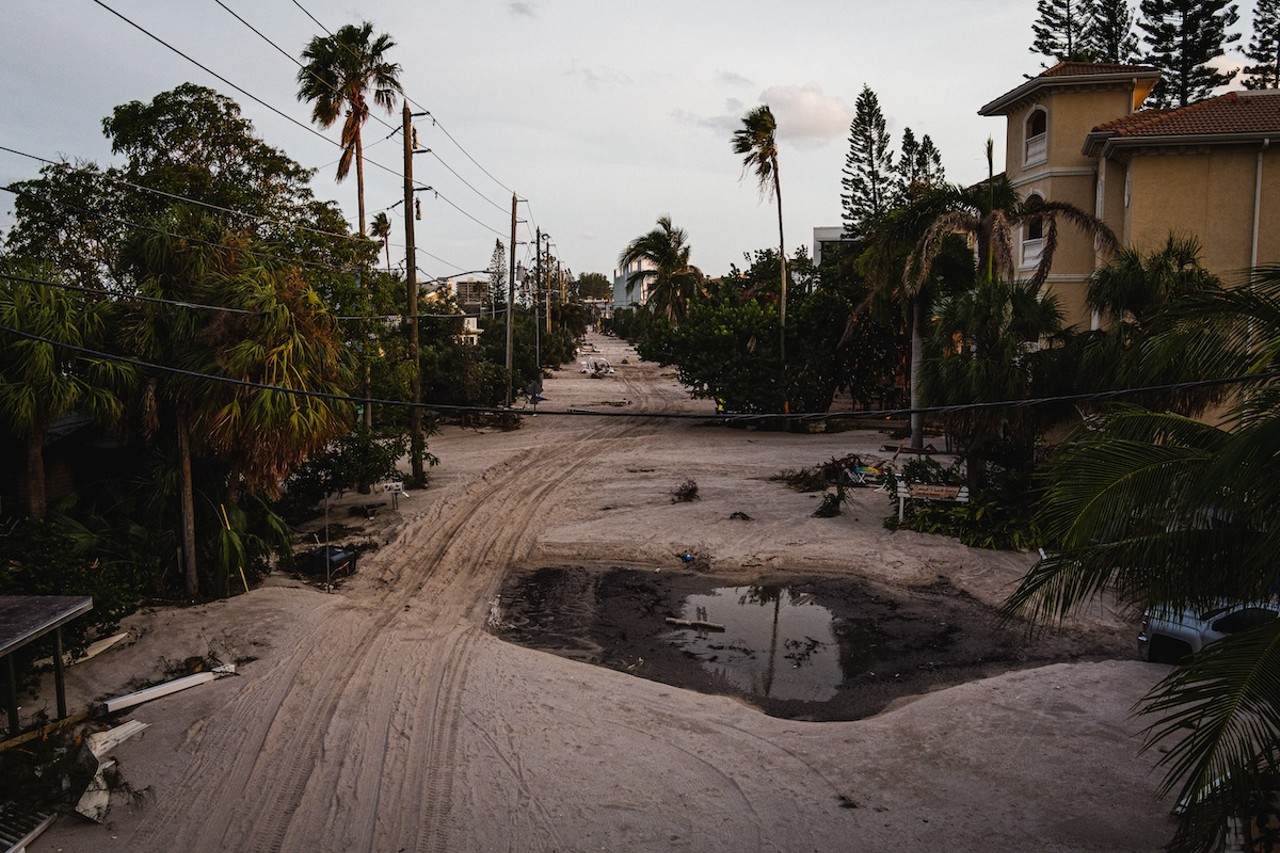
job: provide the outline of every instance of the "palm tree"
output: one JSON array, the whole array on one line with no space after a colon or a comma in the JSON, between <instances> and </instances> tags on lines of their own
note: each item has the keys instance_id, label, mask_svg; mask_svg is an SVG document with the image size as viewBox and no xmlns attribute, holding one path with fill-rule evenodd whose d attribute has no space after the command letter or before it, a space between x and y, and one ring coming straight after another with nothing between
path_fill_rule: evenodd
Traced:
<instances>
[{"instance_id":1,"label":"palm tree","mask_svg":"<svg viewBox=\"0 0 1280 853\"><path fill-rule=\"evenodd\" d=\"M647 286L648 297L645 304L655 313L660 313L673 323L679 323L685 316L688 302L703 288L704 276L700 269L689 262L691 248L688 244L686 230L673 226L670 215L662 215L657 221L657 227L632 241L619 256L619 265L625 268L638 264L638 269L627 278L626 288L629 296L637 286Z\"/></svg>"},{"instance_id":2,"label":"palm tree","mask_svg":"<svg viewBox=\"0 0 1280 853\"><path fill-rule=\"evenodd\" d=\"M1061 448L1040 517L1043 529L1060 544L1061 551L1038 562L1006 604L1007 614L1024 613L1038 620L1057 620L1104 591L1134 608L1203 609L1222 601L1255 601L1275 596L1280 533L1276 508L1280 502L1280 384L1280 266L1256 269L1251 280L1236 288L1200 291L1178 301L1170 311L1171 326L1160 334L1168 348L1176 344L1209 377L1256 376L1240 389L1223 426L1127 406L1090 420ZM1170 849L1210 850L1230 817L1242 818L1247 836L1261 831L1255 816L1275 809L1273 798L1280 789L1280 621L1229 636L1176 669L1148 694L1139 709L1150 722L1145 732L1146 747L1169 748L1158 762L1166 768L1164 791L1178 789L1186 805Z\"/></svg>"},{"instance_id":3,"label":"palm tree","mask_svg":"<svg viewBox=\"0 0 1280 853\"><path fill-rule=\"evenodd\" d=\"M402 66L386 60L385 55L396 44L386 32L373 38L373 24L367 21L359 25L345 25L332 35L314 37L302 53L303 65L296 76L299 85L298 100L312 103L312 121L324 129L331 127L345 111L341 137L342 153L335 176L339 182L346 178L353 161L356 167L360 235L366 234L363 164L362 129L370 114L369 99L390 114L394 105L394 97L402 91L398 77Z\"/></svg>"},{"instance_id":4,"label":"palm tree","mask_svg":"<svg viewBox=\"0 0 1280 853\"><path fill-rule=\"evenodd\" d=\"M783 230L782 203L776 140L776 121L768 105L760 105L747 113L742 120L742 127L734 133L732 144L733 152L743 156L743 177L749 170L755 175L761 196L776 199L779 233L779 254L781 275L780 286L780 355L784 378L786 371L785 333L787 298L787 269ZM789 408L784 397L784 409Z\"/></svg>"},{"instance_id":5,"label":"palm tree","mask_svg":"<svg viewBox=\"0 0 1280 853\"><path fill-rule=\"evenodd\" d=\"M388 216L385 211L379 211L374 217L370 229L370 236L382 242L386 253L387 265L388 272L390 272L391 266L389 254L389 240L391 232L391 224Z\"/></svg>"},{"instance_id":6,"label":"palm tree","mask_svg":"<svg viewBox=\"0 0 1280 853\"><path fill-rule=\"evenodd\" d=\"M1030 471L1035 438L1057 413L1044 407L971 407L966 404L1018 400L1033 396L1042 381L1040 367L1046 357L1054 355L1053 349L1041 353L1038 344L1061 333L1063 316L1056 299L1042 296L1030 282L984 281L957 295L940 299L934 309L936 319L929 345L935 355L924 360L919 371L921 394L933 405L958 407L941 416L948 433L963 450L969 487L975 492L983 485L988 461L999 460L1007 469Z\"/></svg>"},{"instance_id":7,"label":"palm tree","mask_svg":"<svg viewBox=\"0 0 1280 853\"><path fill-rule=\"evenodd\" d=\"M973 259L966 246L956 237L941 239L933 259L933 274L925 277L915 275L911 267L916 248L937 219L955 208L966 191L958 187L938 187L867 223L865 240L856 264L871 285L869 296L856 306L846 325L846 336L851 334L859 317L875 305L898 304L904 313L910 344L908 377L910 385L910 447L923 447L923 400L919 378L924 357L925 318L931 316L933 303L945 290L970 287L973 282Z\"/></svg>"},{"instance_id":8,"label":"palm tree","mask_svg":"<svg viewBox=\"0 0 1280 853\"><path fill-rule=\"evenodd\" d=\"M1199 365L1190 362L1182 346L1161 335L1170 319L1169 307L1181 299L1223 287L1219 279L1201 265L1199 245L1195 239L1171 234L1163 247L1145 253L1129 248L1118 251L1109 263L1093 272L1085 299L1099 321L1099 328L1071 337L1064 351L1075 392L1156 386L1203 378ZM1193 415L1210 405L1222 402L1231 391L1225 387L1178 387L1144 393L1126 398L1149 408L1167 409Z\"/></svg>"},{"instance_id":9,"label":"palm tree","mask_svg":"<svg viewBox=\"0 0 1280 853\"><path fill-rule=\"evenodd\" d=\"M1069 203L1045 201L1036 195L1022 201L1002 175L970 188L952 187L943 198L942 211L931 221L906 261L903 274L913 280L904 286L907 292L920 292L936 275L936 263L946 246L959 234L972 238L976 257L976 269L982 281L988 284L1001 280L1011 283L1018 279L1014 251L1016 227L1038 223L1042 228L1044 237L1040 256L1028 281L1032 294L1038 294L1050 271L1057 248L1059 220L1063 220L1090 234L1103 250L1114 250L1118 242L1113 232L1103 221ZM912 377L912 409L921 406L916 368L922 360L915 348L918 339L913 332ZM913 447L921 447L923 439L922 425L913 417L911 442ZM990 165L991 147L989 142L987 152Z\"/></svg>"},{"instance_id":10,"label":"palm tree","mask_svg":"<svg viewBox=\"0 0 1280 853\"><path fill-rule=\"evenodd\" d=\"M124 339L146 359L189 371L278 387L342 396L346 371L333 322L320 300L293 269L267 266L240 235L223 232L218 224L187 208L175 207L161 231L140 233L124 252L142 294L166 301L139 304L125 323ZM204 468L216 471L207 499L214 505L235 505L241 491L273 496L290 468L347 428L351 414L348 404L266 388L240 387L187 374L156 372L151 376L143 396L144 425L151 436L171 427L177 442L181 525L186 591L194 597L201 589L198 553L195 461L211 462ZM195 311L176 303L185 302L225 306L224 312Z\"/></svg>"},{"instance_id":11,"label":"palm tree","mask_svg":"<svg viewBox=\"0 0 1280 853\"><path fill-rule=\"evenodd\" d=\"M22 270L0 270L15 277L0 277L0 325L31 336L0 333L0 415L17 437L25 440L27 463L27 517L39 521L47 512L43 447L48 427L63 417L78 412L109 422L119 418L123 410L121 396L133 379L133 368L109 359L89 358L71 348L99 346L107 336L112 302L87 299L73 292L37 282L54 280L55 274L48 265L28 265Z\"/></svg>"}]
</instances>

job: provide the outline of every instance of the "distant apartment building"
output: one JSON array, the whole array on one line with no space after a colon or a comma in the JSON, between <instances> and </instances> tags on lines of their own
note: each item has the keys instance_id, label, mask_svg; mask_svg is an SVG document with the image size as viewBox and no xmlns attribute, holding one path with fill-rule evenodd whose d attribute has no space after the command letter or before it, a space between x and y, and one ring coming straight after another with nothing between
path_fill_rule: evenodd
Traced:
<instances>
[{"instance_id":1,"label":"distant apartment building","mask_svg":"<svg viewBox=\"0 0 1280 853\"><path fill-rule=\"evenodd\" d=\"M449 284L452 295L463 313L471 314L478 313L488 308L489 304L489 290L490 282L486 279L468 279L451 279Z\"/></svg>"},{"instance_id":2,"label":"distant apartment building","mask_svg":"<svg viewBox=\"0 0 1280 853\"><path fill-rule=\"evenodd\" d=\"M1249 266L1280 262L1280 91L1232 92L1178 109L1142 109L1142 104L1160 77L1156 69L1144 66L1062 62L984 105L978 114L1007 117L1005 174L1021 197L1071 203L1105 221L1117 235L1121 245L1145 252L1161 248L1171 232L1197 238L1205 267L1229 282ZM1062 223L1046 289L1057 296L1069 322L1083 328L1096 327L1099 321L1087 308L1084 297L1091 273L1108 260L1087 234ZM1034 222L1020 229L1015 248L1020 269L1029 272L1036 264L1048 235Z\"/></svg>"}]
</instances>

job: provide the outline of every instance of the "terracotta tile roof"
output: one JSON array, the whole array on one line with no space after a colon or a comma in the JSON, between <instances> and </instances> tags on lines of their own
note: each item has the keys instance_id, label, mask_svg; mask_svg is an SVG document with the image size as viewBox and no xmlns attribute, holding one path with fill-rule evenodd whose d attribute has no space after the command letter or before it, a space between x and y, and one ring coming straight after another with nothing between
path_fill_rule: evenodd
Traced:
<instances>
[{"instance_id":1,"label":"terracotta tile roof","mask_svg":"<svg viewBox=\"0 0 1280 853\"><path fill-rule=\"evenodd\" d=\"M1093 133L1105 133L1115 137L1194 136L1224 134L1280 133L1280 92L1272 91L1233 92L1178 109L1146 110L1094 127Z\"/></svg>"},{"instance_id":2,"label":"terracotta tile roof","mask_svg":"<svg viewBox=\"0 0 1280 853\"><path fill-rule=\"evenodd\" d=\"M1039 77L1079 76L1117 74L1132 72L1146 74L1157 71L1153 66L1065 61L1059 63L1043 72Z\"/></svg>"}]
</instances>

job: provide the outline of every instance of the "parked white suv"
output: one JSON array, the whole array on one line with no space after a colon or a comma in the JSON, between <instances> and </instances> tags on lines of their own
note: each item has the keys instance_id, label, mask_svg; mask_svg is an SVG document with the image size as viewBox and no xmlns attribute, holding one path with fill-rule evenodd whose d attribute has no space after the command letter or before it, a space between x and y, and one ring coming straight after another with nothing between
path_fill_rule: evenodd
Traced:
<instances>
[{"instance_id":1,"label":"parked white suv","mask_svg":"<svg viewBox=\"0 0 1280 853\"><path fill-rule=\"evenodd\" d=\"M1274 600L1267 602L1225 604L1202 610L1189 609L1176 611L1165 608L1150 608L1145 612L1141 632L1138 637L1139 656L1144 660L1175 663L1190 655L1198 653L1206 646L1222 638L1276 619L1280 614L1280 603Z\"/></svg>"}]
</instances>

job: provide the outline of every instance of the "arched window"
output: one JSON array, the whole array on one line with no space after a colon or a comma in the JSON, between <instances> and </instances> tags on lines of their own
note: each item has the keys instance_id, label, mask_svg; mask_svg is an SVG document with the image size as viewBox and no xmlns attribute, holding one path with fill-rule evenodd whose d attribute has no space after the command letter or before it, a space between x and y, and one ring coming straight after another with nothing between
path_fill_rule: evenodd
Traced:
<instances>
[{"instance_id":1,"label":"arched window","mask_svg":"<svg viewBox=\"0 0 1280 853\"><path fill-rule=\"evenodd\" d=\"M1032 164L1042 162L1047 158L1047 112L1043 107L1037 106L1030 111L1027 117L1024 128L1025 134L1025 164Z\"/></svg>"},{"instance_id":2,"label":"arched window","mask_svg":"<svg viewBox=\"0 0 1280 853\"><path fill-rule=\"evenodd\" d=\"M1026 220L1023 226L1023 235L1020 254L1020 267L1025 268L1033 267L1039 263L1041 257L1044 240L1044 221L1040 216ZM1043 204L1044 200L1042 196L1034 192L1027 197L1024 207L1031 209Z\"/></svg>"}]
</instances>

